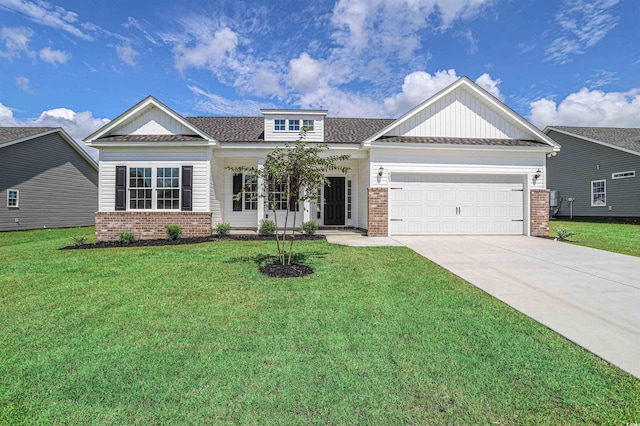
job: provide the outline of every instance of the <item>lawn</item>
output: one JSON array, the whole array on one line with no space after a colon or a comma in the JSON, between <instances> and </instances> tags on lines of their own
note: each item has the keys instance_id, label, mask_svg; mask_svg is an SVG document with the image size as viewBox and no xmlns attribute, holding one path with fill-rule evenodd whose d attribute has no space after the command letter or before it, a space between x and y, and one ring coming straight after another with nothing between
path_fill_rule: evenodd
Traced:
<instances>
[{"instance_id":1,"label":"lawn","mask_svg":"<svg viewBox=\"0 0 640 426\"><path fill-rule=\"evenodd\" d=\"M627 424L640 422L640 382L403 247L354 248L313 241L299 243L298 250L316 273L300 279L272 279L259 274L256 264L261 256L276 252L273 242L214 242L188 246L58 251L70 242L70 236L92 233L92 228L0 233L0 331L0 424L513 424Z\"/></svg>"},{"instance_id":2,"label":"lawn","mask_svg":"<svg viewBox=\"0 0 640 426\"><path fill-rule=\"evenodd\" d=\"M640 256L640 224L609 223L563 220L552 220L550 223L550 235L555 237L557 228L563 227L577 233L570 241L575 244L633 256Z\"/></svg>"}]
</instances>

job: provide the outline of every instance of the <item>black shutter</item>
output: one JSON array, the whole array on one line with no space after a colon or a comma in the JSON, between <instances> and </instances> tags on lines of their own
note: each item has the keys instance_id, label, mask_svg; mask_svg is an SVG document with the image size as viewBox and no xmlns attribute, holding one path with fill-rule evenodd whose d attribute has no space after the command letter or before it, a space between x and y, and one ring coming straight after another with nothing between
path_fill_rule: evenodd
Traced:
<instances>
[{"instance_id":1,"label":"black shutter","mask_svg":"<svg viewBox=\"0 0 640 426\"><path fill-rule=\"evenodd\" d=\"M291 196L289 200L289 211L299 211L299 206L298 197L294 195L295 196Z\"/></svg>"},{"instance_id":2,"label":"black shutter","mask_svg":"<svg viewBox=\"0 0 640 426\"><path fill-rule=\"evenodd\" d=\"M127 166L116 166L116 188L115 211L126 211L126 190L127 170Z\"/></svg>"},{"instance_id":3,"label":"black shutter","mask_svg":"<svg viewBox=\"0 0 640 426\"><path fill-rule=\"evenodd\" d=\"M182 196L181 211L192 211L192 203L193 181L193 166L182 166L182 186L181 188Z\"/></svg>"},{"instance_id":4,"label":"black shutter","mask_svg":"<svg viewBox=\"0 0 640 426\"><path fill-rule=\"evenodd\" d=\"M243 184L243 174L234 174L233 179L233 211L243 211L243 205L242 198L236 200L236 195L242 192Z\"/></svg>"}]
</instances>

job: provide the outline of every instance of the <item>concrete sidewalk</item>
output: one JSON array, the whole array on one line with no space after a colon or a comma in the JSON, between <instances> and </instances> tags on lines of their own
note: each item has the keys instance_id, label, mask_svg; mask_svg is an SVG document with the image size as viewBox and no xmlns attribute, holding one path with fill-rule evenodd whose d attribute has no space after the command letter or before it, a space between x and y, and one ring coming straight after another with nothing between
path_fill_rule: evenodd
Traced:
<instances>
[{"instance_id":1,"label":"concrete sidewalk","mask_svg":"<svg viewBox=\"0 0 640 426\"><path fill-rule=\"evenodd\" d=\"M408 236L392 238L431 260L609 362L640 378L640 258L612 253L539 238L519 236Z\"/></svg>"}]
</instances>

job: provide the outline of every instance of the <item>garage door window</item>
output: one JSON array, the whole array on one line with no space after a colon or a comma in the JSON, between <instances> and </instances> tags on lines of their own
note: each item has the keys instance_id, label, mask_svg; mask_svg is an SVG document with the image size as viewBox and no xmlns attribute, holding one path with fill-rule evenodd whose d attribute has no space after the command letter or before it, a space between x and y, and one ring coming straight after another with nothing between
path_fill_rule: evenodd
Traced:
<instances>
[{"instance_id":1,"label":"garage door window","mask_svg":"<svg viewBox=\"0 0 640 426\"><path fill-rule=\"evenodd\" d=\"M597 181L591 181L591 207L601 207L606 205L606 180L599 180Z\"/></svg>"}]
</instances>

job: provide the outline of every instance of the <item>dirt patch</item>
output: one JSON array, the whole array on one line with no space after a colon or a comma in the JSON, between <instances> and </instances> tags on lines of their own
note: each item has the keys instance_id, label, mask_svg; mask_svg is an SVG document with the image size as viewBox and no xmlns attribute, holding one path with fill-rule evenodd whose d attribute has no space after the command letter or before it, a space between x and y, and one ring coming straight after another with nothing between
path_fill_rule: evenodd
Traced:
<instances>
[{"instance_id":1,"label":"dirt patch","mask_svg":"<svg viewBox=\"0 0 640 426\"><path fill-rule=\"evenodd\" d=\"M309 275L314 272L312 268L306 265L294 264L287 265L275 264L270 264L259 268L260 272L270 277L279 278L290 278L301 277Z\"/></svg>"},{"instance_id":2,"label":"dirt patch","mask_svg":"<svg viewBox=\"0 0 640 426\"><path fill-rule=\"evenodd\" d=\"M275 241L275 235L270 235L240 234L236 235L220 236L216 235L207 237L182 238L172 241L164 239L146 240L137 240L128 244L118 242L120 241L106 242L101 242L92 244L74 245L64 247L60 250L94 249L99 248L145 247L175 245L195 244L220 241ZM327 238L323 235L317 235L295 234L295 241L316 240L323 240ZM287 241L291 240L288 236Z\"/></svg>"}]
</instances>

